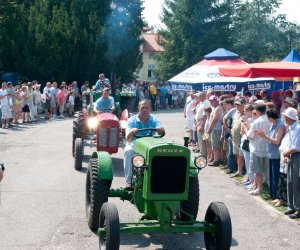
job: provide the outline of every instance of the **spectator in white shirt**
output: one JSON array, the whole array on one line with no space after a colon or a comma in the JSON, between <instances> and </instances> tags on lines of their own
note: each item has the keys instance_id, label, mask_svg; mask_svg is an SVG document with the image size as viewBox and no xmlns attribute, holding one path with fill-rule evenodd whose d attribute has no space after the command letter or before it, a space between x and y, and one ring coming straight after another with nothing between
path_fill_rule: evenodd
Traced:
<instances>
[{"instance_id":1,"label":"spectator in white shirt","mask_svg":"<svg viewBox=\"0 0 300 250\"><path fill-rule=\"evenodd\" d=\"M2 116L2 126L5 130L6 129L9 127L9 121L12 117L11 108L10 110L9 101L10 96L8 95L6 91L7 87L7 83L5 82L2 83L2 87L0 90L0 100Z\"/></svg>"},{"instance_id":2,"label":"spectator in white shirt","mask_svg":"<svg viewBox=\"0 0 300 250\"><path fill-rule=\"evenodd\" d=\"M263 188L263 175L268 169L269 162L268 155L268 141L264 138L261 137L256 134L257 130L262 131L266 134L268 133L272 125L269 121L266 114L266 106L263 104L259 104L254 107L254 111L258 117L252 124L249 130L246 134L249 140L250 156L250 163L249 168L253 171L255 175L254 180L256 189L249 192L249 194L254 195L258 195L262 192Z\"/></svg>"}]
</instances>

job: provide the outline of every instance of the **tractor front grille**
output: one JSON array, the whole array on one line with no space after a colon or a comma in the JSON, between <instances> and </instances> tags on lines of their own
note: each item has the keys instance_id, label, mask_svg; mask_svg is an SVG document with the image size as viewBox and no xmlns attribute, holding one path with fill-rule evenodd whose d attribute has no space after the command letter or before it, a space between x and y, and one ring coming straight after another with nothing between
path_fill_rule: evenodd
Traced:
<instances>
[{"instance_id":1,"label":"tractor front grille","mask_svg":"<svg viewBox=\"0 0 300 250\"><path fill-rule=\"evenodd\" d=\"M185 185L187 165L187 159L183 157L165 156L157 156L152 158L151 177L151 193L183 193L185 190Z\"/></svg>"},{"instance_id":2,"label":"tractor front grille","mask_svg":"<svg viewBox=\"0 0 300 250\"><path fill-rule=\"evenodd\" d=\"M118 128L112 128L100 127L99 130L99 138L98 145L101 147L117 147L118 145L118 138L119 134L118 132Z\"/></svg>"}]
</instances>

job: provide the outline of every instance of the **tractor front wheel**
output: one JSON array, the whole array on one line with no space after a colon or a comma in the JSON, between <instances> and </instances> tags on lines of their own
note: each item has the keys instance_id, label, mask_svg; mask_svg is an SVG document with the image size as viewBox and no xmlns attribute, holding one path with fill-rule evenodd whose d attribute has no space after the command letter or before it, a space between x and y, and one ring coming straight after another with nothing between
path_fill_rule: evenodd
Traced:
<instances>
[{"instance_id":1,"label":"tractor front wheel","mask_svg":"<svg viewBox=\"0 0 300 250\"><path fill-rule=\"evenodd\" d=\"M99 225L100 228L105 228L106 232L104 236L99 236L99 249L117 250L119 249L120 241L120 228L119 217L117 209L115 205L110 203L104 203L102 207L100 212Z\"/></svg>"},{"instance_id":2,"label":"tractor front wheel","mask_svg":"<svg viewBox=\"0 0 300 250\"><path fill-rule=\"evenodd\" d=\"M104 203L108 201L108 196L109 190L111 186L111 180L103 180L98 177L98 158L92 158L89 162L87 171L86 186L86 215L89 228L94 231L94 230L98 229L99 225L99 215L101 208Z\"/></svg>"},{"instance_id":3,"label":"tractor front wheel","mask_svg":"<svg viewBox=\"0 0 300 250\"><path fill-rule=\"evenodd\" d=\"M228 210L224 203L220 202L212 202L209 206L206 212L205 219L206 222L212 224L216 226L215 232L204 232L204 236L206 249L211 250L211 249L220 250L225 250L230 249L232 237L232 228L230 215Z\"/></svg>"},{"instance_id":4,"label":"tractor front wheel","mask_svg":"<svg viewBox=\"0 0 300 250\"><path fill-rule=\"evenodd\" d=\"M189 179L189 183L188 200L184 201L181 202L180 207L179 219L183 221L196 220L198 212L199 206L199 182L198 177L190 177ZM193 218L189 217L192 216Z\"/></svg>"},{"instance_id":5,"label":"tractor front wheel","mask_svg":"<svg viewBox=\"0 0 300 250\"><path fill-rule=\"evenodd\" d=\"M74 166L75 170L81 170L82 168L83 151L84 145L83 147L83 142L82 138L76 138L75 143L74 160Z\"/></svg>"}]
</instances>

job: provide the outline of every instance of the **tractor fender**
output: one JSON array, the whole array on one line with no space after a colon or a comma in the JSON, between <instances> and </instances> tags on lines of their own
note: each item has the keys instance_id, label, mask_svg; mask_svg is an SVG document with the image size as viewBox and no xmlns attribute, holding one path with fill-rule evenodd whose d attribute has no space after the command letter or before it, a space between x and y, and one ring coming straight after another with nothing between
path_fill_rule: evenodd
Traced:
<instances>
[{"instance_id":1,"label":"tractor fender","mask_svg":"<svg viewBox=\"0 0 300 250\"><path fill-rule=\"evenodd\" d=\"M112 180L113 178L112 164L112 160L110 155L108 152L102 151L96 151L92 153L92 158L98 158L98 177L103 180Z\"/></svg>"}]
</instances>

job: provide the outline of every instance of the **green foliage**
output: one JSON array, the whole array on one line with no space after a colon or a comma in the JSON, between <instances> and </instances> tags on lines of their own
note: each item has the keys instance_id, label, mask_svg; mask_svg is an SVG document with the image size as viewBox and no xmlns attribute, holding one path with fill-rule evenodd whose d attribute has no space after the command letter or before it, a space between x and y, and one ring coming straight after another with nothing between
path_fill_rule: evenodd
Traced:
<instances>
[{"instance_id":1,"label":"green foliage","mask_svg":"<svg viewBox=\"0 0 300 250\"><path fill-rule=\"evenodd\" d=\"M110 0L20 0L16 1L6 1L5 4L0 3L0 29L1 33L0 56L0 72L6 72L10 71L19 72L25 78L43 81L71 81L75 79L79 81L88 80L95 81L99 73L104 72L109 78L111 71L127 80L133 77L133 73L141 64L140 41L140 33L143 27L141 16L142 9L140 0L129 0L115 1L118 7L121 3L124 7L124 15L127 19L126 27L115 26L114 35L118 39L112 40L106 33L114 24L109 22L112 12ZM105 56L110 48L110 44L116 41L113 46L119 46L121 53L112 58Z\"/></svg>"},{"instance_id":2,"label":"green foliage","mask_svg":"<svg viewBox=\"0 0 300 250\"><path fill-rule=\"evenodd\" d=\"M201 60L204 55L220 47L230 47L228 36L230 21L230 10L229 5L226 1L210 0L166 0L163 11L162 22L166 25L166 30L159 31L165 39L162 44L166 52L159 57L159 73L163 79L167 79L188 67Z\"/></svg>"},{"instance_id":3,"label":"green foliage","mask_svg":"<svg viewBox=\"0 0 300 250\"><path fill-rule=\"evenodd\" d=\"M183 70L202 60L204 55L218 48L225 48L233 51L239 54L241 58L248 62L273 61L280 60L293 48L300 49L300 26L287 21L285 15L277 15L275 14L281 4L281 0L253 0L249 1L239 0L225 0L221 1L213 0L165 0L165 5L162 15L162 21L167 29L159 31L164 39L162 43L165 52L159 56L159 69L157 73L165 80L179 73Z\"/></svg>"}]
</instances>

